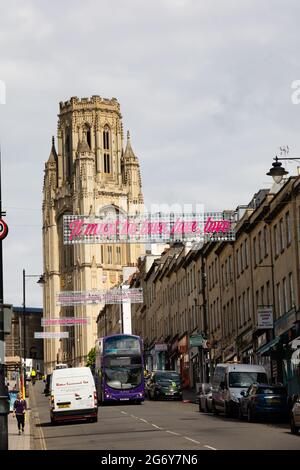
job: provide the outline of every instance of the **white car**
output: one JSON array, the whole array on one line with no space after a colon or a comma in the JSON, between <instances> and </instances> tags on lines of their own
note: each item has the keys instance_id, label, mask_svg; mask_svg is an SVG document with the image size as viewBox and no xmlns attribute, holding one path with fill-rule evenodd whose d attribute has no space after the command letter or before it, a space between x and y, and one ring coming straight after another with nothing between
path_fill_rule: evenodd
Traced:
<instances>
[{"instance_id":1,"label":"white car","mask_svg":"<svg viewBox=\"0 0 300 470\"><path fill-rule=\"evenodd\" d=\"M291 432L294 434L298 434L300 427L300 397L298 396L293 406L291 413L290 422Z\"/></svg>"}]
</instances>

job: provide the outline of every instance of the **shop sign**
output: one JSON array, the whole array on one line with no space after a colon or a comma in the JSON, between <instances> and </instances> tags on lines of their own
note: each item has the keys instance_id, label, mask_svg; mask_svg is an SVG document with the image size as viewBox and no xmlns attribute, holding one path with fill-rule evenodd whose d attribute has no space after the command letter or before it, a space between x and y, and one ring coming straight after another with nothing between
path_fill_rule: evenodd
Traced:
<instances>
[{"instance_id":1,"label":"shop sign","mask_svg":"<svg viewBox=\"0 0 300 470\"><path fill-rule=\"evenodd\" d=\"M259 307L257 311L257 318L258 320L257 329L272 329L273 327L273 308L271 307Z\"/></svg>"},{"instance_id":2,"label":"shop sign","mask_svg":"<svg viewBox=\"0 0 300 470\"><path fill-rule=\"evenodd\" d=\"M248 348L249 348L249 346L252 342L252 331L249 332L243 336L242 336L240 349L242 350Z\"/></svg>"},{"instance_id":3,"label":"shop sign","mask_svg":"<svg viewBox=\"0 0 300 470\"><path fill-rule=\"evenodd\" d=\"M173 342L171 346L171 351L172 353L176 351L178 348L178 340L177 340Z\"/></svg>"},{"instance_id":4,"label":"shop sign","mask_svg":"<svg viewBox=\"0 0 300 470\"><path fill-rule=\"evenodd\" d=\"M293 309L275 322L274 333L275 331L275 336L279 336L281 335L293 327L295 322L296 322L296 313L294 309Z\"/></svg>"},{"instance_id":5,"label":"shop sign","mask_svg":"<svg viewBox=\"0 0 300 470\"><path fill-rule=\"evenodd\" d=\"M168 347L169 346L165 343L157 343L156 345L155 343L155 348L154 348L156 352L163 352L167 351Z\"/></svg>"},{"instance_id":6,"label":"shop sign","mask_svg":"<svg viewBox=\"0 0 300 470\"><path fill-rule=\"evenodd\" d=\"M267 336L266 332L261 335L257 337L257 349L259 349L259 348L267 343Z\"/></svg>"},{"instance_id":7,"label":"shop sign","mask_svg":"<svg viewBox=\"0 0 300 470\"><path fill-rule=\"evenodd\" d=\"M188 346L187 343L187 336L184 336L178 343L178 349L180 353L186 353L187 351Z\"/></svg>"}]
</instances>

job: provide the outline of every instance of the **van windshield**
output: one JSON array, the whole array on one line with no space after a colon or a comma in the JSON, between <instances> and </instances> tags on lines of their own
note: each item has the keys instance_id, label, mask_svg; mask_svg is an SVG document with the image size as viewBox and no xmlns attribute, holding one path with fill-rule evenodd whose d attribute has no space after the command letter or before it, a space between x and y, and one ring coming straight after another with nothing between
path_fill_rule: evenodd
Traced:
<instances>
[{"instance_id":1,"label":"van windshield","mask_svg":"<svg viewBox=\"0 0 300 470\"><path fill-rule=\"evenodd\" d=\"M232 388L247 388L253 384L254 382L263 383L267 383L267 377L265 373L257 372L230 372L229 375L229 387Z\"/></svg>"}]
</instances>

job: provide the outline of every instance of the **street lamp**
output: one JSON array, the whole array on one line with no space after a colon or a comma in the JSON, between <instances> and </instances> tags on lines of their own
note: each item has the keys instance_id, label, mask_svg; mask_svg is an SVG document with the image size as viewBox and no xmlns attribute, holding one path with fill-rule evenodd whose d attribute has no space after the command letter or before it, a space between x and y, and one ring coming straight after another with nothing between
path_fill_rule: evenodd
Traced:
<instances>
[{"instance_id":1,"label":"street lamp","mask_svg":"<svg viewBox=\"0 0 300 470\"><path fill-rule=\"evenodd\" d=\"M277 156L273 158L276 162L272 163L272 167L267 174L268 176L272 176L273 179L275 183L279 184L282 180L284 176L288 174L288 170L287 172L282 166L282 163L279 162L279 160L291 160L291 161L295 160L299 160L299 157L282 157L278 158Z\"/></svg>"},{"instance_id":2,"label":"street lamp","mask_svg":"<svg viewBox=\"0 0 300 470\"><path fill-rule=\"evenodd\" d=\"M24 268L23 271L23 340L24 362L24 373L23 377L24 385L23 383L24 391L24 398L25 398L27 390L26 389L26 338L26 278L39 278L37 282L39 285L44 284L44 279L43 275L26 275L25 270Z\"/></svg>"}]
</instances>

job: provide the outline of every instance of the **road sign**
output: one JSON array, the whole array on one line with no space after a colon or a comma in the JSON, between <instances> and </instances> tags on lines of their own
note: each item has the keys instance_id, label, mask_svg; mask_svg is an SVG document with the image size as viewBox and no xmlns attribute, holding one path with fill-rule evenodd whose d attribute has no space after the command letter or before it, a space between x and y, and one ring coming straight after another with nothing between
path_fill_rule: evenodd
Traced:
<instances>
[{"instance_id":1,"label":"road sign","mask_svg":"<svg viewBox=\"0 0 300 470\"><path fill-rule=\"evenodd\" d=\"M191 335L189 339L190 348L194 347L198 347L203 346L204 340L203 336L200 334L196 335Z\"/></svg>"},{"instance_id":2,"label":"road sign","mask_svg":"<svg viewBox=\"0 0 300 470\"><path fill-rule=\"evenodd\" d=\"M8 233L8 227L6 223L3 219L0 219L0 240L1 240L5 239Z\"/></svg>"}]
</instances>

